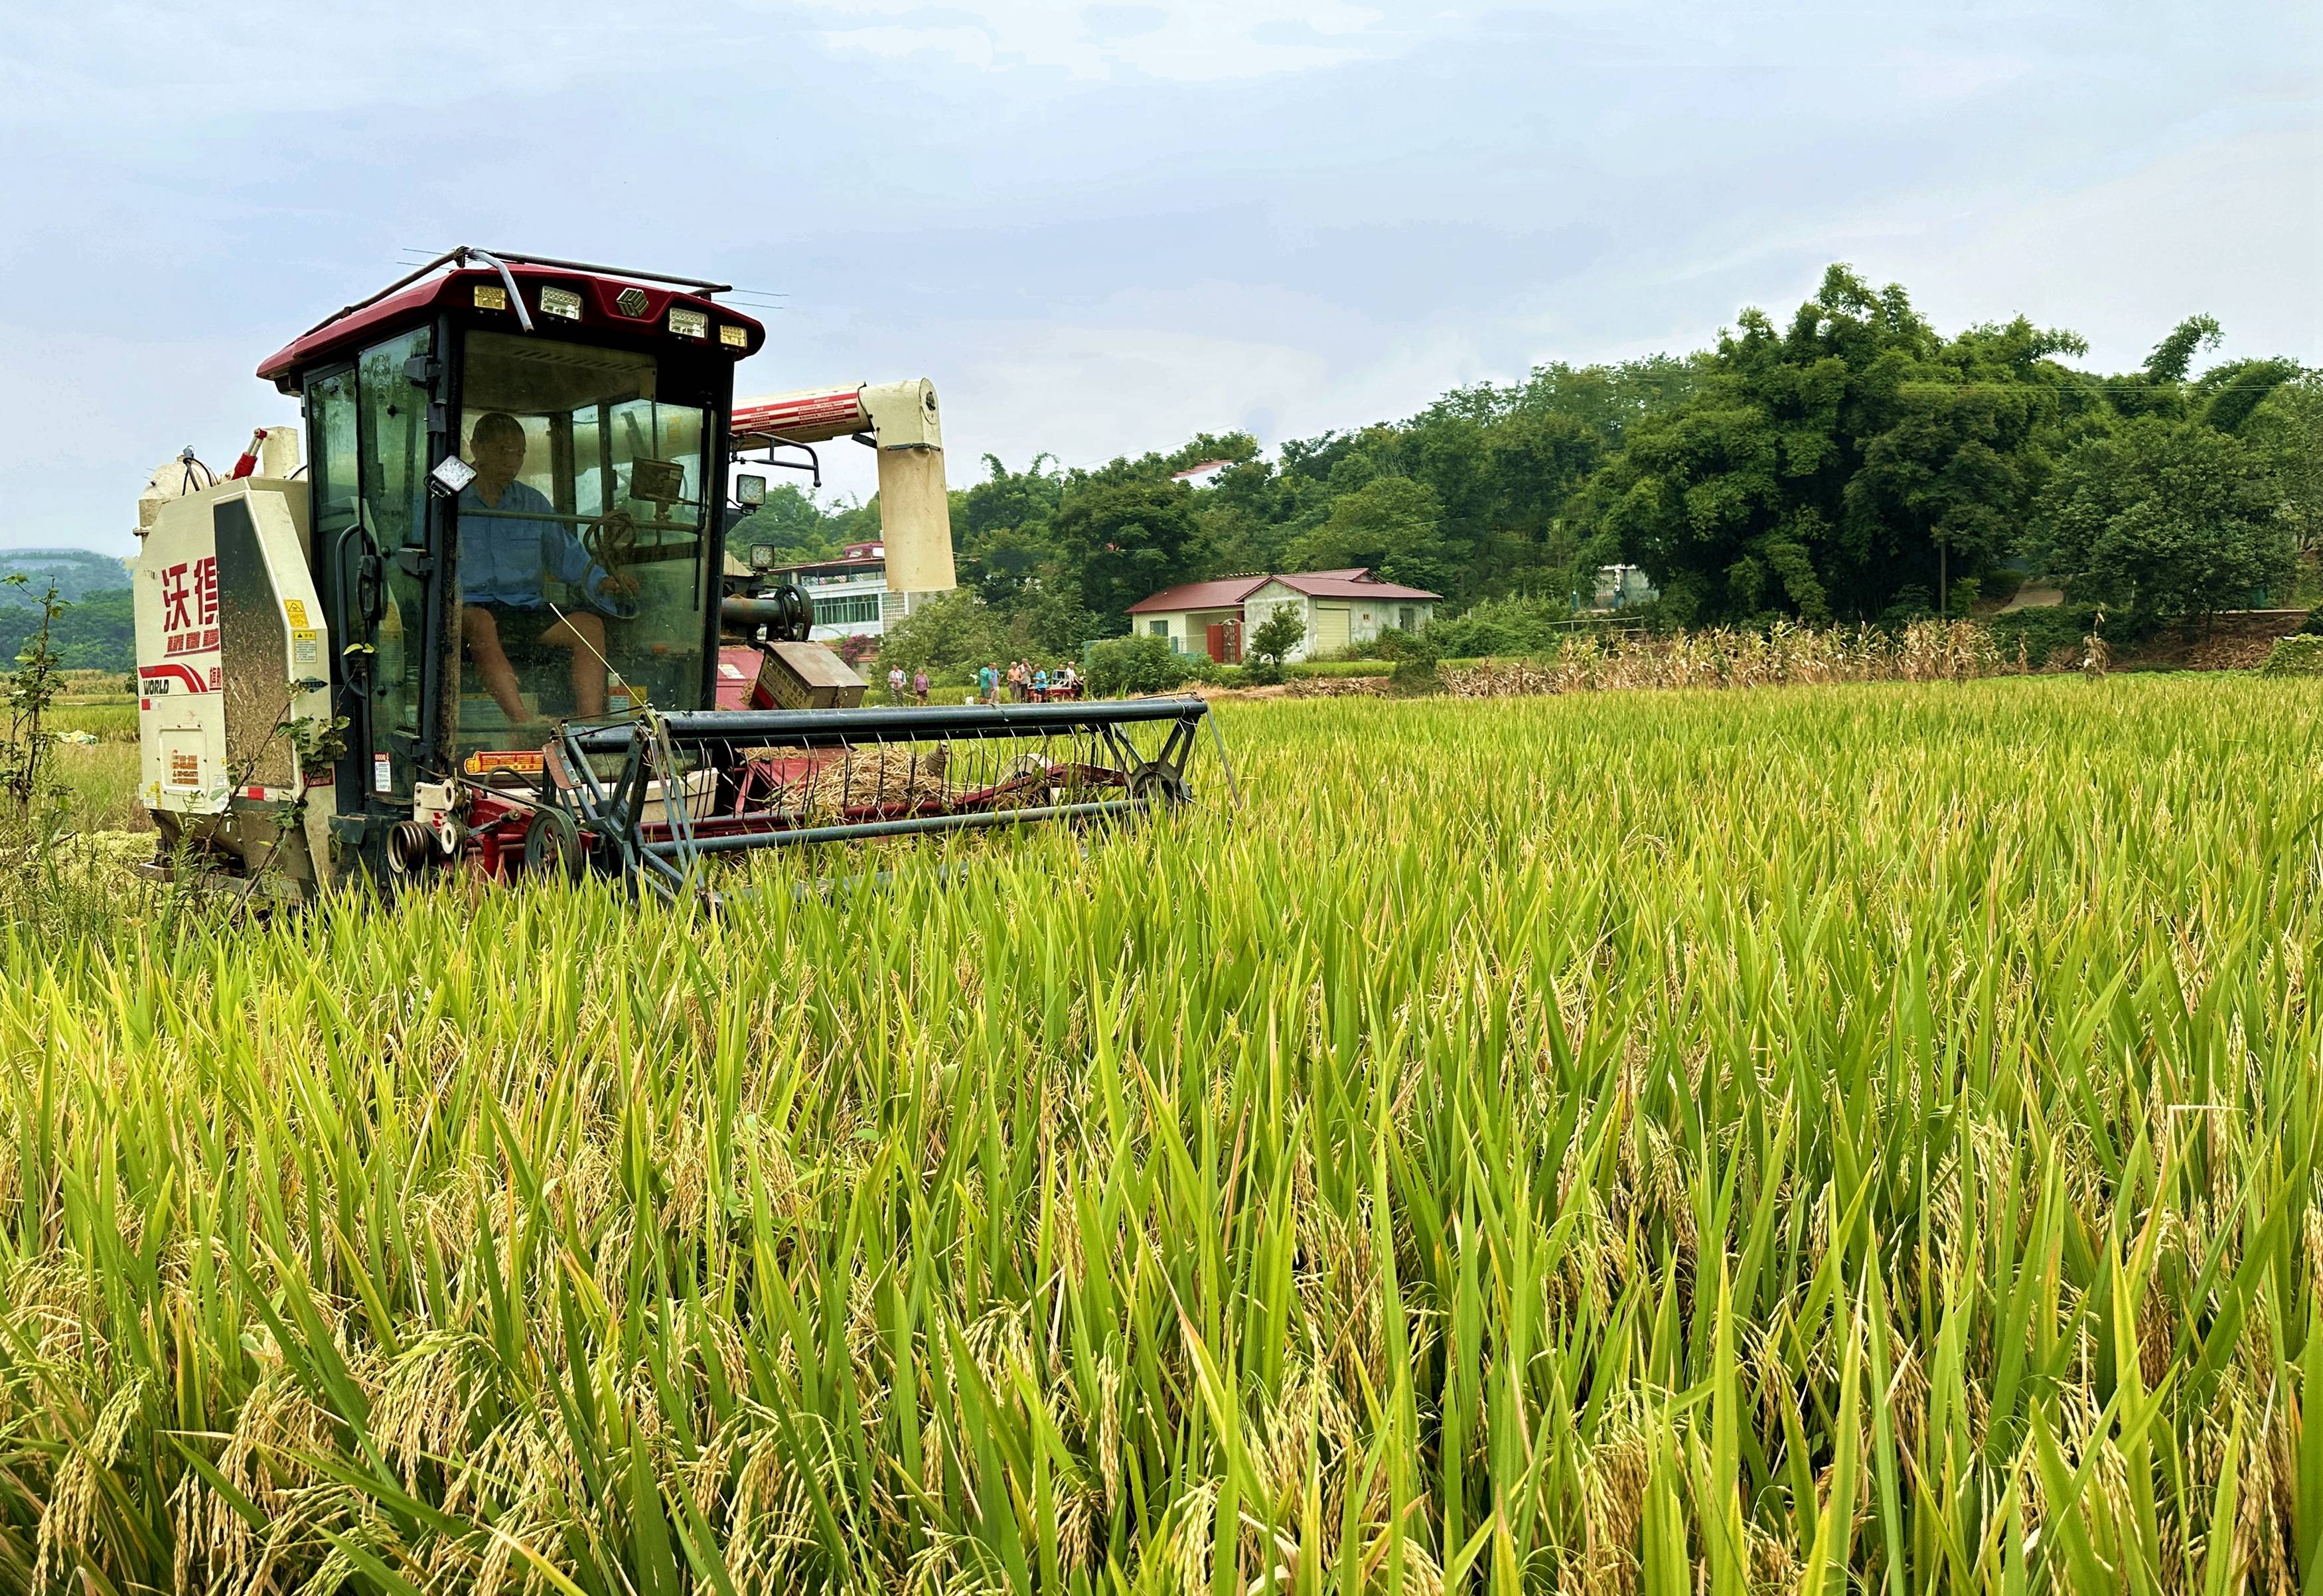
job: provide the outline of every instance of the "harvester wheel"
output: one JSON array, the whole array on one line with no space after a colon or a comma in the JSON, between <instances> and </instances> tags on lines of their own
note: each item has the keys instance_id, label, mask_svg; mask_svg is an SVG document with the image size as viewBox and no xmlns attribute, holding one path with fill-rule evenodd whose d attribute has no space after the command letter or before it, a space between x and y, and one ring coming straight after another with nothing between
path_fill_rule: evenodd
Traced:
<instances>
[{"instance_id":1,"label":"harvester wheel","mask_svg":"<svg viewBox=\"0 0 2323 1596\"><path fill-rule=\"evenodd\" d=\"M528 873L561 876L569 880L577 880L583 873L583 855L577 825L570 815L560 810L544 808L536 813L525 837L523 858Z\"/></svg>"},{"instance_id":2,"label":"harvester wheel","mask_svg":"<svg viewBox=\"0 0 2323 1596\"><path fill-rule=\"evenodd\" d=\"M1127 788L1131 797L1173 807L1190 796L1189 786L1180 773L1170 766L1157 760L1141 764L1128 773Z\"/></svg>"}]
</instances>

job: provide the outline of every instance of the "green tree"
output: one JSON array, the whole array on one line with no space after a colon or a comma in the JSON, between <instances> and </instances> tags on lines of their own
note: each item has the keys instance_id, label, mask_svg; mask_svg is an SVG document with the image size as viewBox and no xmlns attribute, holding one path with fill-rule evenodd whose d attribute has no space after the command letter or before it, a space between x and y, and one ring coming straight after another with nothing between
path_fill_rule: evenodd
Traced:
<instances>
[{"instance_id":1,"label":"green tree","mask_svg":"<svg viewBox=\"0 0 2323 1596\"><path fill-rule=\"evenodd\" d=\"M30 818L35 803L53 800L62 793L52 774L50 758L57 738L45 722L59 691L56 674L63 666L52 645L52 625L68 606L52 584L34 604L39 620L14 656L16 669L5 677L5 694L9 712L6 734L0 737L0 793L14 801L15 820ZM0 583L19 591L29 586L26 573L16 572L0 577Z\"/></svg>"},{"instance_id":2,"label":"green tree","mask_svg":"<svg viewBox=\"0 0 2323 1596\"><path fill-rule=\"evenodd\" d=\"M1281 604L1274 607L1268 618L1252 632L1247 652L1254 659L1273 666L1279 666L1304 638L1306 628L1304 620L1296 605Z\"/></svg>"},{"instance_id":3,"label":"green tree","mask_svg":"<svg viewBox=\"0 0 2323 1596\"><path fill-rule=\"evenodd\" d=\"M2066 419L2102 402L2053 357L2085 350L2077 336L2017 321L1941 339L1896 284L1876 291L1844 266L1834 266L1786 328L1753 309L1693 370L1694 381L1677 404L1647 412L1624 429L1624 447L1589 487L1588 516L1658 579L1672 619L1760 622L1785 614L1808 621L1881 615L1905 592L1972 582L2013 556L2019 528L2045 472L2045 446Z\"/></svg>"},{"instance_id":4,"label":"green tree","mask_svg":"<svg viewBox=\"0 0 2323 1596\"><path fill-rule=\"evenodd\" d=\"M1442 504L1432 488L1408 478L1383 475L1333 500L1327 517L1295 546L1292 557L1302 569L1368 568L1385 580L1440 592L1450 578L1447 552L1441 531Z\"/></svg>"},{"instance_id":5,"label":"green tree","mask_svg":"<svg viewBox=\"0 0 2323 1596\"><path fill-rule=\"evenodd\" d=\"M730 527L724 541L728 552L747 562L753 546L767 546L775 548L776 564L791 564L837 557L842 551L845 539L812 497L789 482L769 484L766 502Z\"/></svg>"},{"instance_id":6,"label":"green tree","mask_svg":"<svg viewBox=\"0 0 2323 1596\"><path fill-rule=\"evenodd\" d=\"M936 669L948 666L978 665L1001 659L1007 651L1004 625L972 591L963 590L922 603L908 617L884 631L880 652L884 665L903 667L907 675L923 666Z\"/></svg>"},{"instance_id":7,"label":"green tree","mask_svg":"<svg viewBox=\"0 0 2323 1596\"><path fill-rule=\"evenodd\" d=\"M2200 351L2217 346L2222 337L2222 330L2217 319L2208 315L2197 315L2181 321L2151 353L2143 368L2149 381L2158 386L2182 383L2188 379L2193 356Z\"/></svg>"},{"instance_id":8,"label":"green tree","mask_svg":"<svg viewBox=\"0 0 2323 1596\"><path fill-rule=\"evenodd\" d=\"M133 591L125 586L107 589L84 589L82 597L47 618L48 647L56 669L128 671L135 665L135 645ZM0 581L0 659L12 658L41 631L45 608L36 600L27 601L23 591L6 577Z\"/></svg>"},{"instance_id":9,"label":"green tree","mask_svg":"<svg viewBox=\"0 0 2323 1596\"><path fill-rule=\"evenodd\" d=\"M1693 394L1703 357L1656 354L1612 364L1575 367L1561 362L1537 365L1526 383L1509 392L1511 414L1563 417L1582 426L1618 447L1628 427L1648 415L1676 408Z\"/></svg>"},{"instance_id":10,"label":"green tree","mask_svg":"<svg viewBox=\"0 0 2323 1596\"><path fill-rule=\"evenodd\" d=\"M1201 433L1160 461L1165 475L1221 459L1241 464L1255 461L1261 453L1257 439L1247 432L1236 431L1224 434Z\"/></svg>"},{"instance_id":11,"label":"green tree","mask_svg":"<svg viewBox=\"0 0 2323 1596\"><path fill-rule=\"evenodd\" d=\"M965 548L997 532L1047 524L1060 506L1064 488L1063 477L1053 470L1052 456L1038 454L1024 472L1010 472L996 456L987 454L982 457L988 472L987 480L954 495L953 534Z\"/></svg>"},{"instance_id":12,"label":"green tree","mask_svg":"<svg viewBox=\"0 0 2323 1596\"><path fill-rule=\"evenodd\" d=\"M2281 514L2291 527L2296 548L2303 555L2323 548L2323 371L2309 371L2274 388L2254 412L2241 435L2265 454L2281 497Z\"/></svg>"},{"instance_id":13,"label":"green tree","mask_svg":"<svg viewBox=\"0 0 2323 1596\"><path fill-rule=\"evenodd\" d=\"M1173 652L1166 640L1158 637L1126 636L1102 640L1088 651L1088 680L1091 692L1100 696L1162 693L1181 684L1189 678L1189 667L1187 658Z\"/></svg>"},{"instance_id":14,"label":"green tree","mask_svg":"<svg viewBox=\"0 0 2323 1596\"><path fill-rule=\"evenodd\" d=\"M2061 463L2039 501L2033 550L2064 582L2068 598L2157 619L2199 620L2289 576L2294 554L2291 527L2277 512L2278 496L2263 454L2208 426L2147 417L2130 421L2114 434L2085 440Z\"/></svg>"},{"instance_id":15,"label":"green tree","mask_svg":"<svg viewBox=\"0 0 2323 1596\"><path fill-rule=\"evenodd\" d=\"M2188 383L2195 356L2220 343L2223 329L2215 318L2205 314L2186 317L2159 342L2137 371L2105 378L2103 385L2111 408L2120 419L2153 417L2169 420L2183 419L2197 412Z\"/></svg>"},{"instance_id":16,"label":"green tree","mask_svg":"<svg viewBox=\"0 0 2323 1596\"><path fill-rule=\"evenodd\" d=\"M2301 368L2295 362L2277 357L2229 362L2208 371L2190 388L2189 396L2205 424L2238 436L2255 411L2277 388L2301 376Z\"/></svg>"},{"instance_id":17,"label":"green tree","mask_svg":"<svg viewBox=\"0 0 2323 1596\"><path fill-rule=\"evenodd\" d=\"M1192 577L1198 527L1186 486L1118 469L1092 474L1069 483L1052 524L1056 539L1076 579L1080 603L1094 616L1096 627L1109 635L1125 629L1127 607L1152 593Z\"/></svg>"},{"instance_id":18,"label":"green tree","mask_svg":"<svg viewBox=\"0 0 2323 1596\"><path fill-rule=\"evenodd\" d=\"M987 603L1006 610L1026 595L1068 576L1063 551L1046 521L1038 520L1021 526L1001 526L970 536L960 554L957 573L962 585L974 588Z\"/></svg>"}]
</instances>

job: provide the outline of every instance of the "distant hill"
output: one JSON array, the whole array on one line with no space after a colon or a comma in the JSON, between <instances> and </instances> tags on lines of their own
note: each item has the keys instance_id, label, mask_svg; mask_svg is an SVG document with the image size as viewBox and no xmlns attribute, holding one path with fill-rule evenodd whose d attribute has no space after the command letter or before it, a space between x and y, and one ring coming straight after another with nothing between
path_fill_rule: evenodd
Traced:
<instances>
[{"instance_id":1,"label":"distant hill","mask_svg":"<svg viewBox=\"0 0 2323 1596\"><path fill-rule=\"evenodd\" d=\"M0 674L13 669L16 656L37 625L37 602L50 584L69 604L51 629L51 641L65 668L130 671L134 664L133 617L128 570L123 560L82 549L0 550L0 577L21 572L27 579L22 586L0 585Z\"/></svg>"},{"instance_id":2,"label":"distant hill","mask_svg":"<svg viewBox=\"0 0 2323 1596\"><path fill-rule=\"evenodd\" d=\"M131 591L125 588L94 591L63 610L51 628L50 641L61 668L131 672L134 664L134 626ZM14 670L18 655L38 627L38 610L20 603L0 602L0 674Z\"/></svg>"},{"instance_id":3,"label":"distant hill","mask_svg":"<svg viewBox=\"0 0 2323 1596\"><path fill-rule=\"evenodd\" d=\"M46 549L39 550L0 550L0 577L21 572L28 579L22 589L0 589L0 602L32 602L52 583L62 598L76 601L88 592L126 589L131 585L127 567L122 559L83 549Z\"/></svg>"}]
</instances>

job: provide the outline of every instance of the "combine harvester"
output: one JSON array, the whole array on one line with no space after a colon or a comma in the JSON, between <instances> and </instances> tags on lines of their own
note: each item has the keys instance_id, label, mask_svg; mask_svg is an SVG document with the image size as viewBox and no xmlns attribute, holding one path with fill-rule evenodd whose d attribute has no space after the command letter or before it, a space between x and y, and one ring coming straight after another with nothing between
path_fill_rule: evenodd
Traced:
<instances>
[{"instance_id":1,"label":"combine harvester","mask_svg":"<svg viewBox=\"0 0 2323 1596\"><path fill-rule=\"evenodd\" d=\"M159 875L187 860L206 880L271 901L302 901L360 875L393 885L458 867L497 880L526 871L622 876L673 898L726 853L1041 821L1119 818L1179 803L1206 705L1195 698L1082 704L865 708L863 679L811 637L813 604L795 584L731 597L722 541L730 464L747 454L850 437L877 448L888 590L904 595L950 590L953 572L935 392L925 381L733 402L734 365L764 344L762 326L717 302L723 285L464 247L333 316L265 362L257 373L303 401L306 465L298 428L262 431L227 478L214 478L188 452L158 470L140 500L135 591L142 795L160 831ZM746 502L763 499L764 478L740 477Z\"/></svg>"}]
</instances>

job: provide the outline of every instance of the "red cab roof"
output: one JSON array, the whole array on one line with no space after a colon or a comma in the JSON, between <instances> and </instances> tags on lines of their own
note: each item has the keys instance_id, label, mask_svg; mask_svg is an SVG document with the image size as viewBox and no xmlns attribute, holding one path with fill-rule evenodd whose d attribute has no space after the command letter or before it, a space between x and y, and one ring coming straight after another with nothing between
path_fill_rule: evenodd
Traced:
<instances>
[{"instance_id":1,"label":"red cab roof","mask_svg":"<svg viewBox=\"0 0 2323 1596\"><path fill-rule=\"evenodd\" d=\"M739 361L764 345L764 326L707 298L665 285L604 273L513 261L506 267L535 325L574 325L666 336L681 344L699 343ZM372 300L344 308L262 362L256 373L288 393L297 371L352 352L392 324L441 306L477 311L516 330L521 326L513 307L493 307L491 299L507 299L508 280L491 267L468 265L409 283ZM582 300L578 317L554 316L540 307L543 288L565 289ZM667 319L672 307L693 310L705 317L705 335L699 340L672 332Z\"/></svg>"}]
</instances>

